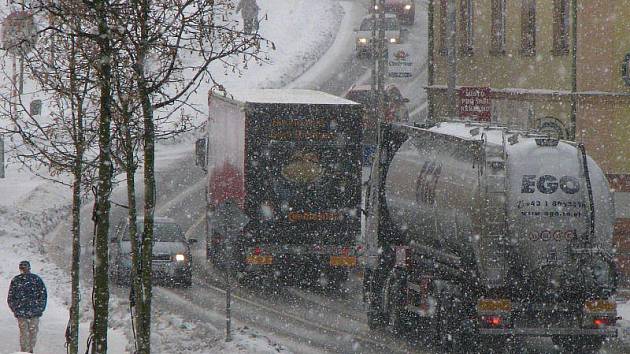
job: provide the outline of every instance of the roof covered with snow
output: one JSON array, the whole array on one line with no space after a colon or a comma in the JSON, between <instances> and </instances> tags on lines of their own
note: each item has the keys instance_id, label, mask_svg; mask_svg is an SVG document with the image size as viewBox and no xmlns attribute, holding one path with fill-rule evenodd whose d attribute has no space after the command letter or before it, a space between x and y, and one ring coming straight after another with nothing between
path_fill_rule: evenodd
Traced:
<instances>
[{"instance_id":1,"label":"roof covered with snow","mask_svg":"<svg viewBox=\"0 0 630 354\"><path fill-rule=\"evenodd\" d=\"M319 91L303 89L243 89L239 90L230 90L225 96L221 93L211 93L215 97L225 97L232 100L245 103L265 103L288 104L308 104L331 105L358 105L354 102L343 98Z\"/></svg>"}]
</instances>

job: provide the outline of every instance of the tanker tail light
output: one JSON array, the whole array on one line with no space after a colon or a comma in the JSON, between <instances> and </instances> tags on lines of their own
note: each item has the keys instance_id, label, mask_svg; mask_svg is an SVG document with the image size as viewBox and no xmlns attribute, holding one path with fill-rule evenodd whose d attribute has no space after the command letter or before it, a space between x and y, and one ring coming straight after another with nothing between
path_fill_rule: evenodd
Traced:
<instances>
[{"instance_id":1,"label":"tanker tail light","mask_svg":"<svg viewBox=\"0 0 630 354\"><path fill-rule=\"evenodd\" d=\"M608 326L614 326L616 321L614 319L607 317L598 317L593 320L593 324L595 328L600 328Z\"/></svg>"}]
</instances>

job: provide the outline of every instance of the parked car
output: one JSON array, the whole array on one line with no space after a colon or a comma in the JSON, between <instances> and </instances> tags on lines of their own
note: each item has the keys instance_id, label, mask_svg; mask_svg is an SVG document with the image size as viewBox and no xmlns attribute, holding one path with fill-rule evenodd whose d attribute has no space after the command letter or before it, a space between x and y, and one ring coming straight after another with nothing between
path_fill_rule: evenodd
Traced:
<instances>
[{"instance_id":1,"label":"parked car","mask_svg":"<svg viewBox=\"0 0 630 354\"><path fill-rule=\"evenodd\" d=\"M414 0L385 0L385 12L395 14L398 18L401 24L408 25L413 25L415 20L415 5ZM374 10L378 10L378 3L374 8Z\"/></svg>"},{"instance_id":2,"label":"parked car","mask_svg":"<svg viewBox=\"0 0 630 354\"><path fill-rule=\"evenodd\" d=\"M372 31L376 22L378 25L378 17L375 21L371 16L366 16L362 21L359 28L355 30L356 34L356 49L357 55L369 54L372 49ZM385 19L385 37L387 43L396 44L401 43L402 37L402 31L396 15L390 14L386 14Z\"/></svg>"},{"instance_id":3,"label":"parked car","mask_svg":"<svg viewBox=\"0 0 630 354\"><path fill-rule=\"evenodd\" d=\"M172 219L157 217L154 220L154 233L152 267L154 280L188 287L192 284L192 273L190 244L197 243L196 239L186 239L179 225ZM119 284L128 284L131 271L131 240L129 234L129 225L127 221L121 221L115 233L110 240L110 274L113 281ZM139 218L137 222L138 238L140 240L144 225L143 219Z\"/></svg>"}]
</instances>

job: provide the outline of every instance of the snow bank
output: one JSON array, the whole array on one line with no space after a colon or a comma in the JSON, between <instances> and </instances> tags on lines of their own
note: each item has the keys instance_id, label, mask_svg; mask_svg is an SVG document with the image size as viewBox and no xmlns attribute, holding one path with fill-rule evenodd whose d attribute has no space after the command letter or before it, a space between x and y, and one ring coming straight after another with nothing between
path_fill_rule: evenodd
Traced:
<instances>
[{"instance_id":1,"label":"snow bank","mask_svg":"<svg viewBox=\"0 0 630 354\"><path fill-rule=\"evenodd\" d=\"M31 199L30 210L20 210L4 205L0 206L0 223L4 226L0 230L0 261L0 309L0 353L9 353L19 349L18 330L17 323L5 300L12 277L18 274L18 263L22 260L30 260L33 272L42 278L48 289L48 301L47 308L40 320L40 324L36 352L43 354L57 354L65 352L64 337L68 316L69 302L62 300L70 298L69 288L70 280L68 274L53 263L46 254L41 239L46 232L66 217L66 209L60 206L55 208L59 196L54 193L46 193L46 184L41 184L33 192L38 195L38 199ZM122 331L110 331L108 341L112 353L126 353L127 339ZM84 352L89 330L89 319L83 319L80 328L80 342ZM19 184L14 186L15 191L24 192Z\"/></svg>"}]
</instances>

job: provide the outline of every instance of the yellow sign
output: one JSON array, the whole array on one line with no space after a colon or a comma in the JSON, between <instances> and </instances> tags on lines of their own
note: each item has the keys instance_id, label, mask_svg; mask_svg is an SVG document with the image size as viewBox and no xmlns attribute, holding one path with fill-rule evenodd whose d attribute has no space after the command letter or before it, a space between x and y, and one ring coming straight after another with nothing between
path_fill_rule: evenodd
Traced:
<instances>
[{"instance_id":1,"label":"yellow sign","mask_svg":"<svg viewBox=\"0 0 630 354\"><path fill-rule=\"evenodd\" d=\"M273 257L271 256L251 255L252 256L247 256L246 259L247 264L254 265L271 265L273 262Z\"/></svg>"},{"instance_id":2,"label":"yellow sign","mask_svg":"<svg viewBox=\"0 0 630 354\"><path fill-rule=\"evenodd\" d=\"M586 311L589 312L612 312L616 310L616 306L615 302L608 300L601 299L599 300L594 300L586 301L585 306Z\"/></svg>"},{"instance_id":3,"label":"yellow sign","mask_svg":"<svg viewBox=\"0 0 630 354\"><path fill-rule=\"evenodd\" d=\"M339 213L331 212L290 212L288 215L288 219L293 222L300 221L337 221L341 220L341 216Z\"/></svg>"},{"instance_id":4,"label":"yellow sign","mask_svg":"<svg viewBox=\"0 0 630 354\"><path fill-rule=\"evenodd\" d=\"M512 307L511 305L511 301L507 299L479 299L477 306L478 311L501 311L510 312Z\"/></svg>"},{"instance_id":5,"label":"yellow sign","mask_svg":"<svg viewBox=\"0 0 630 354\"><path fill-rule=\"evenodd\" d=\"M357 264L357 258L354 256L331 256L330 259L330 266L347 267L355 267Z\"/></svg>"},{"instance_id":6,"label":"yellow sign","mask_svg":"<svg viewBox=\"0 0 630 354\"><path fill-rule=\"evenodd\" d=\"M283 177L288 180L296 183L309 184L314 182L320 178L324 171L322 167L319 163L319 157L316 153L298 152L291 157L289 162L285 165L283 167L281 172Z\"/></svg>"}]
</instances>

